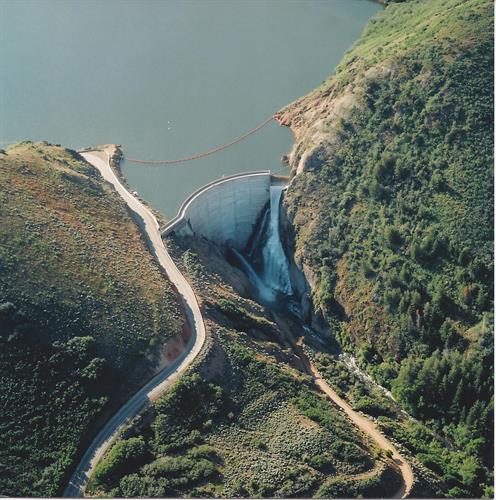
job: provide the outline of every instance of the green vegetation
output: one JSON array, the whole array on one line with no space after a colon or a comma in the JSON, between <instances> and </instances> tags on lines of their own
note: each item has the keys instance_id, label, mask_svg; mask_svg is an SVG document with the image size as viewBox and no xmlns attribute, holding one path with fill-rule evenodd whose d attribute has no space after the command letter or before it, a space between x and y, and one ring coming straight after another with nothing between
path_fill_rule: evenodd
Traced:
<instances>
[{"instance_id":1,"label":"green vegetation","mask_svg":"<svg viewBox=\"0 0 496 500\"><path fill-rule=\"evenodd\" d=\"M186 255L175 244L179 241L169 241L169 246L192 280L205 310L209 332L208 348L199 362L132 427L128 429L102 462L105 469L107 461L113 462L113 450L128 439L138 437L144 438L147 461L121 471L120 476L103 482L94 476L90 484L90 494L97 495L168 497L298 497L315 496L319 490L324 497L328 488L360 495L375 494L386 496L397 489L399 479L396 475L385 483L376 479L392 471L380 460L373 459L375 453L356 429L335 406L315 392L309 378L283 361L284 353L276 342L277 328L258 304L236 296L220 275L211 271L213 267L220 269L211 252L197 253L193 239L184 243Z\"/></svg>"},{"instance_id":2,"label":"green vegetation","mask_svg":"<svg viewBox=\"0 0 496 500\"><path fill-rule=\"evenodd\" d=\"M459 448L448 441L444 442L438 438L422 423L411 421L401 423L394 419L381 417L379 421L382 430L404 446L426 467L443 480L438 484L437 488L428 490L428 495L445 496L449 498L473 498L472 491L480 491L480 497L492 498L492 485L483 483L487 473L476 456L477 450L472 448Z\"/></svg>"},{"instance_id":3,"label":"green vegetation","mask_svg":"<svg viewBox=\"0 0 496 500\"><path fill-rule=\"evenodd\" d=\"M316 498L382 498L384 494L384 484L388 485L392 490L391 486L396 484L398 489L400 484L398 475L390 468L382 468L379 473L368 477L358 477L346 480L330 480L320 488L315 495Z\"/></svg>"},{"instance_id":4,"label":"green vegetation","mask_svg":"<svg viewBox=\"0 0 496 500\"><path fill-rule=\"evenodd\" d=\"M182 329L182 319L174 294L152 259L140 234L117 194L113 193L96 171L74 152L43 143L21 143L0 154L0 381L0 404L2 408L0 464L0 490L2 494L16 496L54 496L61 493L70 468L98 426L126 394L125 390L131 389L152 373L155 347Z\"/></svg>"},{"instance_id":5,"label":"green vegetation","mask_svg":"<svg viewBox=\"0 0 496 500\"><path fill-rule=\"evenodd\" d=\"M334 75L320 89L282 112L282 117L293 125L298 140L295 164L305 152L312 152L289 189L286 203L295 227L296 253L317 280L313 295L315 306L324 313L342 347L355 353L364 368L389 389L409 412L464 450L460 464L449 459L444 468L434 463L434 452L416 448L420 459L430 454L426 464L443 479L448 496L487 496L493 470L493 242L493 23L492 3L486 0L416 0L392 5L370 22L361 40L346 55ZM370 408L370 400L361 404L378 415L382 410ZM302 109L314 111L302 118Z\"/></svg>"},{"instance_id":6,"label":"green vegetation","mask_svg":"<svg viewBox=\"0 0 496 500\"><path fill-rule=\"evenodd\" d=\"M96 483L112 483L114 478L118 478L124 474L127 470L131 470L145 460L145 446L143 438L139 437L134 437L129 439L120 441L115 445L105 458L105 459L98 463L95 468L93 477Z\"/></svg>"},{"instance_id":7,"label":"green vegetation","mask_svg":"<svg viewBox=\"0 0 496 500\"><path fill-rule=\"evenodd\" d=\"M475 429L469 435L460 428L447 428L444 436L433 431L437 427L435 421L430 421L426 424L407 417L400 411L400 407L378 388L366 383L346 367L342 361L323 353L316 353L313 358L321 373L353 407L375 418L383 432L400 444L417 459L419 463L412 462L417 480L414 496L426 497L439 496L460 497L471 497L467 485L472 488L477 486L483 477L484 473L474 455L480 454L481 450L475 447L486 443L481 439L473 440ZM487 414L480 410L480 405L476 403L472 412L471 421L477 420L478 429L487 429ZM490 488L482 486L482 496L490 496ZM419 462L433 472L427 473L420 467ZM443 478L444 484L435 477ZM441 379L445 378L440 369ZM470 468L472 475L467 472Z\"/></svg>"},{"instance_id":8,"label":"green vegetation","mask_svg":"<svg viewBox=\"0 0 496 500\"><path fill-rule=\"evenodd\" d=\"M368 449L346 419L327 401L264 356L257 355L239 342L238 333L216 330L217 347L221 347L224 358L222 372L211 383L196 373L183 377L154 407L152 424L139 425L139 436L118 441L97 468L92 478L91 493L107 492L117 496L270 496L306 496L325 486L330 478L346 490L349 479L372 468ZM127 442L139 439L138 459L121 461L127 452ZM139 461L143 456L149 456L145 464ZM134 430L130 429L127 434L134 435ZM147 445L142 448L143 438Z\"/></svg>"}]
</instances>

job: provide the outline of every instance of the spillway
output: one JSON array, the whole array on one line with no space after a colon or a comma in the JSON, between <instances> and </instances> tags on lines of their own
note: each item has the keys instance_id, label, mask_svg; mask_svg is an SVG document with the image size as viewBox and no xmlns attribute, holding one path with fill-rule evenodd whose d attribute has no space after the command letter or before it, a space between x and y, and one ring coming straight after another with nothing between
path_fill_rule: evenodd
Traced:
<instances>
[{"instance_id":1,"label":"spillway","mask_svg":"<svg viewBox=\"0 0 496 500\"><path fill-rule=\"evenodd\" d=\"M273 289L267 285L254 269L248 259L235 249L231 248L232 252L238 265L244 272L256 290L258 298L263 302L270 304L275 302L277 298L276 290Z\"/></svg>"},{"instance_id":2,"label":"spillway","mask_svg":"<svg viewBox=\"0 0 496 500\"><path fill-rule=\"evenodd\" d=\"M292 296L293 292L290 277L289 264L280 239L280 218L281 200L286 184L274 183L269 189L269 203L254 230L246 249L242 253L232 248L236 263L245 273L256 290L256 294L259 301L271 306L276 306L280 298Z\"/></svg>"},{"instance_id":3,"label":"spillway","mask_svg":"<svg viewBox=\"0 0 496 500\"><path fill-rule=\"evenodd\" d=\"M289 268L287 258L281 243L279 225L281 198L282 193L286 186L274 185L270 187L270 221L268 227L267 239L262 251L263 259L263 280L267 286L286 295L292 295L292 288L289 273Z\"/></svg>"},{"instance_id":4,"label":"spillway","mask_svg":"<svg viewBox=\"0 0 496 500\"><path fill-rule=\"evenodd\" d=\"M260 171L234 175L211 182L188 197L181 207L177 216L166 224L161 231L163 237L175 233L181 236L191 236L202 237L218 245L226 251L231 250L237 265L243 270L256 290L262 302L273 304L282 296L290 296L293 292L290 278L288 261L281 242L279 225L282 194L288 183L288 178L271 175L270 171Z\"/></svg>"}]
</instances>

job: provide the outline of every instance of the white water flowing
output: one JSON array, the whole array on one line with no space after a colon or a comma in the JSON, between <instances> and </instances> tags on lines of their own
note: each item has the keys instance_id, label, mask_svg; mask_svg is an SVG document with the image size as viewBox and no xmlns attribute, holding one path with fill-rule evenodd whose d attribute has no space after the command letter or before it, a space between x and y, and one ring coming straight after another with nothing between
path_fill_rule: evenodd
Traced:
<instances>
[{"instance_id":1,"label":"white water flowing","mask_svg":"<svg viewBox=\"0 0 496 500\"><path fill-rule=\"evenodd\" d=\"M243 255L236 250L237 249L232 248L231 250L237 259L239 264L253 285L255 286L260 297L264 302L271 303L275 301L276 297L275 291L268 287L258 275L249 262Z\"/></svg>"},{"instance_id":2,"label":"white water flowing","mask_svg":"<svg viewBox=\"0 0 496 500\"><path fill-rule=\"evenodd\" d=\"M274 305L282 295L290 296L293 292L290 280L288 261L280 240L279 222L281 195L286 186L282 185L270 186L270 204L261 218L251 243L243 254L232 248L231 249L239 267L243 270L256 290L259 299L264 303Z\"/></svg>"},{"instance_id":3,"label":"white water flowing","mask_svg":"<svg viewBox=\"0 0 496 500\"><path fill-rule=\"evenodd\" d=\"M254 253L260 245L265 232L268 218L270 214L270 206L264 212L263 216L260 223L256 234L247 250L247 256L251 259Z\"/></svg>"},{"instance_id":4,"label":"white water flowing","mask_svg":"<svg viewBox=\"0 0 496 500\"><path fill-rule=\"evenodd\" d=\"M273 289L281 292L286 295L292 295L292 288L290 280L288 262L281 243L279 228L279 214L281 197L284 186L280 185L275 185L270 187L270 220L268 230L268 237L262 253L264 266L263 279L266 285Z\"/></svg>"}]
</instances>

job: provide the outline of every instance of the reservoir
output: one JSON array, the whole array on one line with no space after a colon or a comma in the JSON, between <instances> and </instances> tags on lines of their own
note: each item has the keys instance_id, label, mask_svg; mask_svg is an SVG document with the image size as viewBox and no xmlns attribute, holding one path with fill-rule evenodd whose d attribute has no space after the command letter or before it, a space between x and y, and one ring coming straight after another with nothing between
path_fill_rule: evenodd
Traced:
<instances>
[{"instance_id":1,"label":"reservoir","mask_svg":"<svg viewBox=\"0 0 496 500\"><path fill-rule=\"evenodd\" d=\"M282 107L317 87L332 72L346 50L357 40L367 21L381 8L379 4L366 0L224 0L74 1L0 0L0 147L21 140L45 140L73 148L108 143L121 144L126 156L147 159L172 159L191 155L226 143L262 122ZM178 165L149 166L123 162L122 167L131 187L168 218L173 217L182 201L195 189L214 179L239 172L255 170L280 170L280 157L289 151L292 140L290 132L273 122L255 134L226 150L209 157Z\"/></svg>"}]
</instances>

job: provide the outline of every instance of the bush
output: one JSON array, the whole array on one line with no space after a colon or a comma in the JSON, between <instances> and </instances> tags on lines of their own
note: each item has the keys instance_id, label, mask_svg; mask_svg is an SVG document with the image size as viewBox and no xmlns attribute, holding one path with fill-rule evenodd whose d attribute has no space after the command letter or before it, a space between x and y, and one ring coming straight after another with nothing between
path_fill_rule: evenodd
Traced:
<instances>
[{"instance_id":1,"label":"bush","mask_svg":"<svg viewBox=\"0 0 496 500\"><path fill-rule=\"evenodd\" d=\"M393 226L387 226L385 234L388 245L392 248L396 248L402 245L403 241L403 239L401 233L399 229Z\"/></svg>"},{"instance_id":2,"label":"bush","mask_svg":"<svg viewBox=\"0 0 496 500\"><path fill-rule=\"evenodd\" d=\"M379 400L366 396L364 396L355 403L354 408L359 411L362 411L374 417L377 417L382 415L387 416L393 414L390 409L383 404Z\"/></svg>"},{"instance_id":3,"label":"bush","mask_svg":"<svg viewBox=\"0 0 496 500\"><path fill-rule=\"evenodd\" d=\"M144 439L140 436L131 438L126 440L119 441L113 446L105 457L97 465L92 476L92 480L99 484L115 484L127 471L131 470L138 465L144 462L147 456Z\"/></svg>"}]
</instances>

